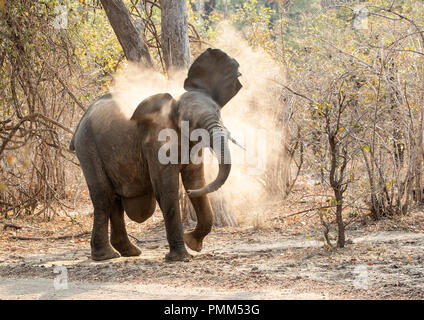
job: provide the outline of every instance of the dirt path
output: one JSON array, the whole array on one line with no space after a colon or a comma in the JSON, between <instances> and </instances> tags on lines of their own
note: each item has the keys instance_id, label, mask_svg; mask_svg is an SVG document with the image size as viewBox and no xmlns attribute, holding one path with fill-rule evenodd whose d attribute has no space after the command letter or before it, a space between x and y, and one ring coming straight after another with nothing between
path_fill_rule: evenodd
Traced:
<instances>
[{"instance_id":1,"label":"dirt path","mask_svg":"<svg viewBox=\"0 0 424 320\"><path fill-rule=\"evenodd\" d=\"M251 228L217 229L205 240L205 249L199 254L195 253L192 261L184 263L168 263L163 260L168 249L162 222L140 235L136 234L143 242L138 244L142 250L142 256L135 258L121 258L104 262L95 262L89 259L89 236L84 239L49 241L8 241L8 247L0 251L0 299L424 299L424 233L401 231L369 232L349 231L348 238L352 240L344 249L329 250L313 236L289 235L277 229L255 230ZM58 266L66 268L68 289L56 290L54 284L59 274L54 272Z\"/></svg>"},{"instance_id":2,"label":"dirt path","mask_svg":"<svg viewBox=\"0 0 424 320\"><path fill-rule=\"evenodd\" d=\"M55 300L59 299L74 300L91 300L95 299L116 300L122 299L127 300L137 299L146 300L217 300L262 299L271 300L300 299L304 300L311 299L326 299L326 296L312 293L295 294L289 290L268 290L246 291L238 290L228 291L207 287L175 287L158 284L146 284L130 282L118 283L111 282L99 283L68 282L65 288L55 289L54 280L41 278L27 279L12 278L10 279L0 278L0 299L20 299Z\"/></svg>"}]
</instances>

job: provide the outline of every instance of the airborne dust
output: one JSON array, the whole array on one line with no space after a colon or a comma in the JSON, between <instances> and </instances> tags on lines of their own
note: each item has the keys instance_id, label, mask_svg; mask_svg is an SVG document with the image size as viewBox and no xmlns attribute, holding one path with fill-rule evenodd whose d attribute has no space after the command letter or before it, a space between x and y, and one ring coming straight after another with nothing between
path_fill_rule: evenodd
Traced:
<instances>
[{"instance_id":1,"label":"airborne dust","mask_svg":"<svg viewBox=\"0 0 424 320\"><path fill-rule=\"evenodd\" d=\"M258 226L262 226L267 208L276 199L269 193L270 184L279 184L279 191L284 192L284 179L290 170L281 166L281 160L284 155L284 135L285 129L282 121L285 110L284 104L280 101L281 90L277 84L284 82L283 72L265 52L251 48L246 41L229 25L221 24L217 30L217 42L213 44L215 48L219 48L238 61L240 65L240 71L242 75L239 79L243 86L239 92L221 111L223 122L236 140L245 147L245 150L234 144L230 144L232 163L231 173L226 183L217 193L221 195L226 207L240 224ZM114 76L114 82L111 92L126 117L130 118L136 107L143 99L158 93L169 93L176 99L184 93L183 84L187 74L187 70L172 74L172 79L166 77L158 71L142 69L137 66L128 64ZM218 169L217 162L210 152L206 151L204 157L207 183L215 179Z\"/></svg>"}]
</instances>

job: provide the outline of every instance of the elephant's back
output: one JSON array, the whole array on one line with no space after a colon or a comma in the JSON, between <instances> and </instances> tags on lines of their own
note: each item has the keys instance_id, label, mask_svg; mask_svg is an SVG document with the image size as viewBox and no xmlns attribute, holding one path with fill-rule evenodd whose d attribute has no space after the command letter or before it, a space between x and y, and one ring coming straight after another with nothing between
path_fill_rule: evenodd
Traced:
<instances>
[{"instance_id":1,"label":"elephant's back","mask_svg":"<svg viewBox=\"0 0 424 320\"><path fill-rule=\"evenodd\" d=\"M71 141L70 148L72 150L79 149L85 145L85 140L90 139L93 134L91 129L94 122L97 124L97 127L101 127L103 121L104 123L107 117L101 116L102 111L109 111L113 110L114 101L111 94L106 94L96 99L87 109L81 118L77 126Z\"/></svg>"},{"instance_id":2,"label":"elephant's back","mask_svg":"<svg viewBox=\"0 0 424 320\"><path fill-rule=\"evenodd\" d=\"M132 121L129 121L121 109L113 98L112 94L108 94L97 100L90 106L90 111L88 114L89 124L93 130L97 135L104 134L115 131L114 128L119 128L130 127L134 125Z\"/></svg>"},{"instance_id":3,"label":"elephant's back","mask_svg":"<svg viewBox=\"0 0 424 320\"><path fill-rule=\"evenodd\" d=\"M121 144L123 139L128 140L128 135L133 135L136 127L134 122L129 120L124 114L113 98L112 94L106 94L93 102L86 111L79 123L76 130L71 143L77 149L79 144L82 149L88 142L94 142L101 147L101 145L110 143L115 144Z\"/></svg>"},{"instance_id":4,"label":"elephant's back","mask_svg":"<svg viewBox=\"0 0 424 320\"><path fill-rule=\"evenodd\" d=\"M97 100L90 106L78 125L75 135L75 147L79 161L94 161L100 165L114 186L116 192L121 195L132 196L138 195L142 190L148 187L143 178L146 175L147 167L141 153L141 144L138 133L136 123L128 119L114 100L112 95L106 95Z\"/></svg>"}]
</instances>

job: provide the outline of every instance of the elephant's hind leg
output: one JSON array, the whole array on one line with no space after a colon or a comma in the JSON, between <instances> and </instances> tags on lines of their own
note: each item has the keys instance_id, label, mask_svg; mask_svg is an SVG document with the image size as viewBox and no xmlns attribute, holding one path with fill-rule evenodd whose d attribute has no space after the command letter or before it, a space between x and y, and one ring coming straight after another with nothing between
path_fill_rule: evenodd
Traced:
<instances>
[{"instance_id":1,"label":"elephant's hind leg","mask_svg":"<svg viewBox=\"0 0 424 320\"><path fill-rule=\"evenodd\" d=\"M119 257L120 255L110 244L108 232L111 210L115 207L116 197L114 190L103 168L100 160L96 156L97 152L94 145L89 142L84 144L82 151L78 152L79 148L77 148L77 153L88 187L94 210L94 218L91 239L91 256L93 260L105 260Z\"/></svg>"},{"instance_id":2,"label":"elephant's hind leg","mask_svg":"<svg viewBox=\"0 0 424 320\"><path fill-rule=\"evenodd\" d=\"M120 257L120 255L111 245L108 234L109 219L113 211L116 210L116 201L111 189L109 189L107 184L95 185L88 184L89 189L94 209L94 219L91 240L91 255L92 259L97 261L111 259Z\"/></svg>"},{"instance_id":3,"label":"elephant's hind leg","mask_svg":"<svg viewBox=\"0 0 424 320\"><path fill-rule=\"evenodd\" d=\"M116 258L120 257L120 254L112 247L108 238L108 221L109 217L108 210L97 208L94 204L94 220L92 233L91 240L91 255L92 259L98 261Z\"/></svg>"},{"instance_id":4,"label":"elephant's hind leg","mask_svg":"<svg viewBox=\"0 0 424 320\"><path fill-rule=\"evenodd\" d=\"M117 201L115 206L112 211L110 216L111 224L111 243L114 248L119 251L122 256L137 256L141 254L141 250L136 246L130 242L126 230L124 218L124 211L121 202Z\"/></svg>"}]
</instances>

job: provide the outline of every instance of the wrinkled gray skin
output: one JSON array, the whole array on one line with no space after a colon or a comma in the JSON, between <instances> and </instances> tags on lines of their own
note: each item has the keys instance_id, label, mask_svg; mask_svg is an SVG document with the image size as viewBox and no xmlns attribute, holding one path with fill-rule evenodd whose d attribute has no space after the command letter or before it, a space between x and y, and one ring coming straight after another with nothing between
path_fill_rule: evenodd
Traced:
<instances>
[{"instance_id":1,"label":"wrinkled gray skin","mask_svg":"<svg viewBox=\"0 0 424 320\"><path fill-rule=\"evenodd\" d=\"M91 254L93 260L102 260L125 256L139 256L141 250L129 241L124 222L124 210L130 219L140 223L151 217L155 210L157 201L163 213L170 252L165 256L168 261L186 261L191 257L186 250L185 244L192 250L198 251L202 249L203 239L210 231L213 224L213 215L207 194L216 190L223 184L229 175L231 164L225 164L221 159L217 178L205 187L203 164L160 164L158 157L158 151L165 142L158 141L158 133L165 128L171 128L180 134L181 120L189 121L190 131L202 127L211 133L211 143L221 140L224 151L228 153L228 145L225 132L220 115L220 109L241 89L237 62L218 49L208 49L196 59L189 71L184 87L187 91L176 101L167 93L151 96L140 103L129 121L124 116L110 94L105 95L96 100L88 109L79 123L70 145L70 150L75 150L88 186L94 209L94 220L91 241ZM183 234L179 205L179 173L197 215L197 225L193 231ZM111 225L110 241L108 234L109 220Z\"/></svg>"}]
</instances>

